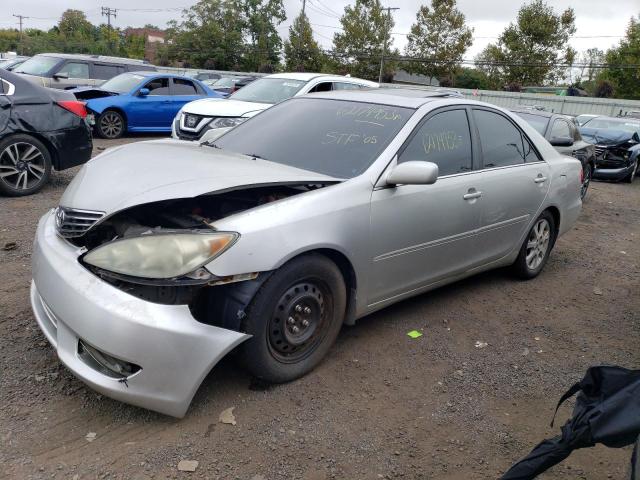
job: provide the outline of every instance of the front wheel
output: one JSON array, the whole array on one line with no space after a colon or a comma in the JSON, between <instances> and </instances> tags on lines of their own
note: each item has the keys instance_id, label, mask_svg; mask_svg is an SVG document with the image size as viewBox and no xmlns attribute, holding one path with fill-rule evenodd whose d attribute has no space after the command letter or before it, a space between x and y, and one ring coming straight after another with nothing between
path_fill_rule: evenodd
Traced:
<instances>
[{"instance_id":1,"label":"front wheel","mask_svg":"<svg viewBox=\"0 0 640 480\"><path fill-rule=\"evenodd\" d=\"M549 211L544 211L534 223L523 243L518 256L513 266L514 273L519 277L523 279L530 279L534 278L541 272L547 261L555 240L555 220Z\"/></svg>"},{"instance_id":2,"label":"front wheel","mask_svg":"<svg viewBox=\"0 0 640 480\"><path fill-rule=\"evenodd\" d=\"M102 138L111 139L116 139L122 137L126 129L125 119L120 113L114 110L107 110L98 116L96 123L97 134Z\"/></svg>"},{"instance_id":3,"label":"front wheel","mask_svg":"<svg viewBox=\"0 0 640 480\"><path fill-rule=\"evenodd\" d=\"M635 159L633 167L631 173L623 180L628 183L632 183L634 180L637 173L638 167L638 159Z\"/></svg>"},{"instance_id":4,"label":"front wheel","mask_svg":"<svg viewBox=\"0 0 640 480\"><path fill-rule=\"evenodd\" d=\"M344 319L346 307L346 288L340 269L329 259L317 253L296 258L285 264L271 276L259 290L250 305L243 323L243 331L253 336L240 346L240 356L247 369L255 376L268 382L281 383L293 380L309 372L320 363L336 339Z\"/></svg>"},{"instance_id":5,"label":"front wheel","mask_svg":"<svg viewBox=\"0 0 640 480\"><path fill-rule=\"evenodd\" d=\"M587 194L588 189L591 181L592 175L592 166L589 164L584 164L583 167L583 182L581 188L581 200L585 201L584 200Z\"/></svg>"}]
</instances>

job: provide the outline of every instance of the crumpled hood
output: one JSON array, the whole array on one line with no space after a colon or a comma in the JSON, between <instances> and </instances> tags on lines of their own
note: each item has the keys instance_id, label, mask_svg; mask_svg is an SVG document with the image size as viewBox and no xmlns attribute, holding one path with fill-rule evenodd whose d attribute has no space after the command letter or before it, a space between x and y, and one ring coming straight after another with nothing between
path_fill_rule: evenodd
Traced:
<instances>
[{"instance_id":1,"label":"crumpled hood","mask_svg":"<svg viewBox=\"0 0 640 480\"><path fill-rule=\"evenodd\" d=\"M256 159L194 143L171 140L157 140L130 144L107 150L84 165L63 194L60 205L71 208L104 212L108 215L129 207L141 204L175 198L187 198L240 186L286 182L303 182L316 183L339 180L328 176L268 161Z\"/></svg>"},{"instance_id":2,"label":"crumpled hood","mask_svg":"<svg viewBox=\"0 0 640 480\"><path fill-rule=\"evenodd\" d=\"M105 97L116 96L120 95L116 92L112 92L93 86L85 86L83 87L78 87L71 89L67 90L75 95L78 100L87 100L95 98L100 98Z\"/></svg>"},{"instance_id":3,"label":"crumpled hood","mask_svg":"<svg viewBox=\"0 0 640 480\"><path fill-rule=\"evenodd\" d=\"M183 112L206 116L240 117L246 115L250 116L272 106L271 104L258 103L241 101L231 99L213 98L204 98L189 103L183 108Z\"/></svg>"},{"instance_id":4,"label":"crumpled hood","mask_svg":"<svg viewBox=\"0 0 640 480\"><path fill-rule=\"evenodd\" d=\"M612 146L624 144L631 141L639 142L640 140L637 133L628 132L623 130L607 129L599 129L583 127L580 130L581 135L585 141L598 145L607 146Z\"/></svg>"}]
</instances>

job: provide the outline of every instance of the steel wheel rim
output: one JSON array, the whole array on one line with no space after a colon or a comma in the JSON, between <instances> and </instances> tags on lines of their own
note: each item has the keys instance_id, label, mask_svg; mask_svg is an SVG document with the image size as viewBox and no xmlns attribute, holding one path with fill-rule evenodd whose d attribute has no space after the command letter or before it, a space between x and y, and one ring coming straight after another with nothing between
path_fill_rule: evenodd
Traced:
<instances>
[{"instance_id":1,"label":"steel wheel rim","mask_svg":"<svg viewBox=\"0 0 640 480\"><path fill-rule=\"evenodd\" d=\"M45 157L42 151L36 146L28 142L17 142L9 145L0 153L0 180L9 187L16 190L28 190L37 186L44 180L46 171Z\"/></svg>"},{"instance_id":2,"label":"steel wheel rim","mask_svg":"<svg viewBox=\"0 0 640 480\"><path fill-rule=\"evenodd\" d=\"M584 167L583 168L583 177L584 175L583 183L581 189L581 200L582 198L583 200L586 195L590 182L591 178L591 169L588 165Z\"/></svg>"},{"instance_id":3,"label":"steel wheel rim","mask_svg":"<svg viewBox=\"0 0 640 480\"><path fill-rule=\"evenodd\" d=\"M108 112L102 116L100 122L100 127L102 132L106 137L111 138L117 137L121 133L123 128L122 121L121 117L117 113L113 112Z\"/></svg>"},{"instance_id":4,"label":"steel wheel rim","mask_svg":"<svg viewBox=\"0 0 640 480\"><path fill-rule=\"evenodd\" d=\"M551 228L548 220L543 218L544 219L539 219L531 230L528 237L525 258L527 266L530 270L536 270L544 260L549 247L551 235Z\"/></svg>"},{"instance_id":5,"label":"steel wheel rim","mask_svg":"<svg viewBox=\"0 0 640 480\"><path fill-rule=\"evenodd\" d=\"M328 317L330 308L326 308L329 295L329 289L324 283L305 279L294 284L281 296L277 303L268 325L268 336L267 340L270 352L279 361L283 363L296 363L306 358L313 353L323 340L327 330L327 326L330 321Z\"/></svg>"}]
</instances>

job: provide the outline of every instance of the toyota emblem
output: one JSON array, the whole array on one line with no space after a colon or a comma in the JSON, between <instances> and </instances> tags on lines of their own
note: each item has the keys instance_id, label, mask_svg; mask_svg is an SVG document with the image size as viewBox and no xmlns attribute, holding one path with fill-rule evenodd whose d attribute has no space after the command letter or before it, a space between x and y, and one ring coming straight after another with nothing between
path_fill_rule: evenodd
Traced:
<instances>
[{"instance_id":1,"label":"toyota emblem","mask_svg":"<svg viewBox=\"0 0 640 480\"><path fill-rule=\"evenodd\" d=\"M58 208L56 212L56 224L58 228L61 228L64 223L65 219L65 213L63 209L62 208Z\"/></svg>"}]
</instances>

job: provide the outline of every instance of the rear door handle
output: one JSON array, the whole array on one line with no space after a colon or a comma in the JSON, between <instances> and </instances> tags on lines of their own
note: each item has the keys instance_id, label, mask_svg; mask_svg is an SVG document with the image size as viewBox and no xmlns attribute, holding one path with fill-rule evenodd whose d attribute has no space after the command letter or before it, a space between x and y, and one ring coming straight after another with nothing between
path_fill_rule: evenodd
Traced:
<instances>
[{"instance_id":1,"label":"rear door handle","mask_svg":"<svg viewBox=\"0 0 640 480\"><path fill-rule=\"evenodd\" d=\"M537 183L542 183L546 181L547 179L547 177L540 175L534 179L534 182Z\"/></svg>"},{"instance_id":2,"label":"rear door handle","mask_svg":"<svg viewBox=\"0 0 640 480\"><path fill-rule=\"evenodd\" d=\"M481 191L477 191L474 189L470 189L468 193L464 195L463 194L463 199L466 200L471 200L476 199L482 197L482 193Z\"/></svg>"}]
</instances>

